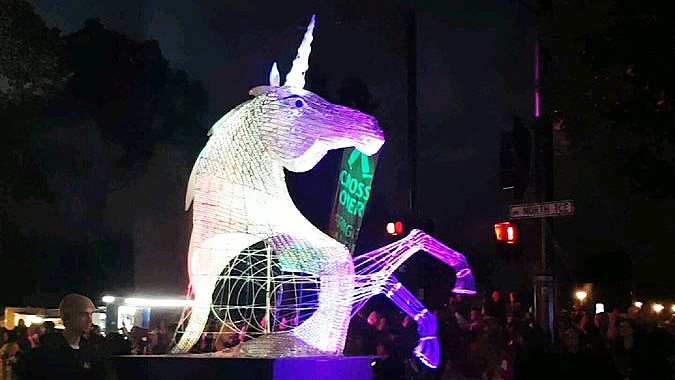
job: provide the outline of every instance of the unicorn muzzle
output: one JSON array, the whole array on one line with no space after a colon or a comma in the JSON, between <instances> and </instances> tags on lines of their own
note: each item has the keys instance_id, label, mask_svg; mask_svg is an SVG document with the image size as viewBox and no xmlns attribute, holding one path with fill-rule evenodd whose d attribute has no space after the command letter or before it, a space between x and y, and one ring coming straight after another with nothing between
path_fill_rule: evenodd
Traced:
<instances>
[{"instance_id":1,"label":"unicorn muzzle","mask_svg":"<svg viewBox=\"0 0 675 380\"><path fill-rule=\"evenodd\" d=\"M372 156L380 150L384 143L384 138L364 137L361 141L355 144L355 148L368 156Z\"/></svg>"}]
</instances>

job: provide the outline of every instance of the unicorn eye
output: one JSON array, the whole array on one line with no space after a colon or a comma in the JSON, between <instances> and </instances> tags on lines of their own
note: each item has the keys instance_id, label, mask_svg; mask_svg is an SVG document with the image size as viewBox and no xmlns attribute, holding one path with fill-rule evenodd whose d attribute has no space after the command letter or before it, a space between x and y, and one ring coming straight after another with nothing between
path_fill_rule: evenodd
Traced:
<instances>
[{"instance_id":1,"label":"unicorn eye","mask_svg":"<svg viewBox=\"0 0 675 380\"><path fill-rule=\"evenodd\" d=\"M298 109L299 108L303 107L304 104L303 101L298 99L299 100L296 100L295 105Z\"/></svg>"}]
</instances>

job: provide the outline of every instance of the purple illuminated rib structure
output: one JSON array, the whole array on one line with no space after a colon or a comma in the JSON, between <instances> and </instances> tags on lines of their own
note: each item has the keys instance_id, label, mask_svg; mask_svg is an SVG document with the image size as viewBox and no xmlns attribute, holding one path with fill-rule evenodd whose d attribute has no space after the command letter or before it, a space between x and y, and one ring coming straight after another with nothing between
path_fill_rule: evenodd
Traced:
<instances>
[{"instance_id":1,"label":"purple illuminated rib structure","mask_svg":"<svg viewBox=\"0 0 675 380\"><path fill-rule=\"evenodd\" d=\"M472 272L464 255L446 246L423 231L415 229L411 231L409 235L398 241L354 258L357 287L355 294L355 306L352 313L357 312L373 295L384 294L394 302L399 308L416 321L419 340L414 352L418 359L428 366L434 368L438 367L439 357L439 351L438 342L436 337L437 323L435 316L426 309L393 275L394 271L415 253L419 251L425 251L451 267L456 273L455 285L452 292L462 294L476 294L475 283Z\"/></svg>"}]
</instances>

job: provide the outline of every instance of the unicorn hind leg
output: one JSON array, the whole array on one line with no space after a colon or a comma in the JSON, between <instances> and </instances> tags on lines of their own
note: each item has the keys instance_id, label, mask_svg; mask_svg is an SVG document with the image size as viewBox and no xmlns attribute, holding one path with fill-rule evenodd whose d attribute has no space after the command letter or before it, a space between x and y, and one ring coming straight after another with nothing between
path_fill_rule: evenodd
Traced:
<instances>
[{"instance_id":1,"label":"unicorn hind leg","mask_svg":"<svg viewBox=\"0 0 675 380\"><path fill-rule=\"evenodd\" d=\"M241 233L226 233L208 239L198 248L193 251L190 258L190 270L191 289L194 296L194 303L190 311L188 323L180 339L172 350L172 353L186 353L198 342L207 322L211 307L213 293L220 274L227 265L241 252L261 240L257 236Z\"/></svg>"}]
</instances>

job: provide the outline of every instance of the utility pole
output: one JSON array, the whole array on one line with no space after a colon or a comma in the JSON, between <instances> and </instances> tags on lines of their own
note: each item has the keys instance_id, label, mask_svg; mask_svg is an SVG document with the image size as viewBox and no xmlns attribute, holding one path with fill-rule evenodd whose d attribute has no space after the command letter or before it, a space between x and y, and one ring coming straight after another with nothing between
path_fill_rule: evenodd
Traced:
<instances>
[{"instance_id":1,"label":"utility pole","mask_svg":"<svg viewBox=\"0 0 675 380\"><path fill-rule=\"evenodd\" d=\"M417 217L417 207L417 143L418 138L417 123L417 28L416 11L413 4L407 8L407 48L408 52L407 57L407 93L408 115L408 128L407 132L408 150L407 154L409 173L409 193L408 212L411 217Z\"/></svg>"},{"instance_id":2,"label":"utility pole","mask_svg":"<svg viewBox=\"0 0 675 380\"><path fill-rule=\"evenodd\" d=\"M542 46L542 25L546 10L540 5L535 14L536 20L534 55L535 108L534 112L535 140L534 165L536 198L538 202L545 202L551 200L553 193L553 183L552 132L549 120L550 108L546 102L550 98L541 96L547 94L542 83L542 74L546 74L546 69ZM553 346L555 339L555 281L549 252L549 235L547 218L539 218L540 264L538 274L533 278L535 319L539 327L544 334L549 347Z\"/></svg>"}]
</instances>

